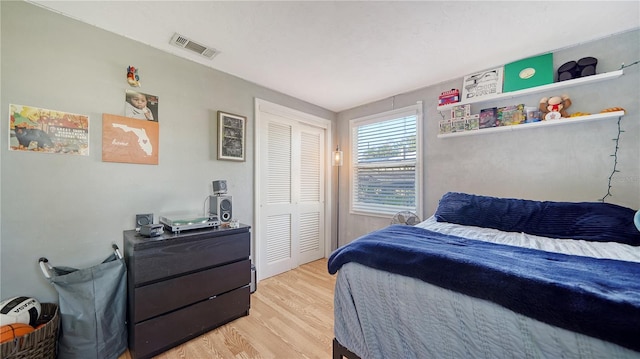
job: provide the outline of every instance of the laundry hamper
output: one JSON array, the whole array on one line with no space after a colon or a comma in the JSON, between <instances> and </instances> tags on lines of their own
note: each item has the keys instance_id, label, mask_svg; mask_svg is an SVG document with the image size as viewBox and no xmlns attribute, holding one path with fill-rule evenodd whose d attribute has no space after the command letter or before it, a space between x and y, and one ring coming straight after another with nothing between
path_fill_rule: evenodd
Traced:
<instances>
[{"instance_id":1,"label":"laundry hamper","mask_svg":"<svg viewBox=\"0 0 640 359\"><path fill-rule=\"evenodd\" d=\"M127 348L126 305L126 265L116 245L113 244L114 252L101 263L90 268L80 269L58 266L54 267L49 264L46 258L40 258L40 265L44 275L51 283L59 294L60 332L58 343L58 359L117 359Z\"/></svg>"},{"instance_id":2,"label":"laundry hamper","mask_svg":"<svg viewBox=\"0 0 640 359\"><path fill-rule=\"evenodd\" d=\"M55 359L57 356L57 348L58 334L60 319L58 305L53 303L41 303L41 313L38 321L35 326L39 328L28 334L19 337L7 342L0 344L0 358L5 359Z\"/></svg>"}]
</instances>

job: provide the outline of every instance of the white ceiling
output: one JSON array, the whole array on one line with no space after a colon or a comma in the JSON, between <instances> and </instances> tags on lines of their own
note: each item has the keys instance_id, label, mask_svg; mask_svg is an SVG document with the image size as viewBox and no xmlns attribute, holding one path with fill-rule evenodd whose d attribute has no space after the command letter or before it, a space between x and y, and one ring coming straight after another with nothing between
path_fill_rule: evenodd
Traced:
<instances>
[{"instance_id":1,"label":"white ceiling","mask_svg":"<svg viewBox=\"0 0 640 359\"><path fill-rule=\"evenodd\" d=\"M631 29L640 27L640 1L555 1L551 2L425 1L130 1L53 1L35 0L30 2L81 21L294 97L336 112L463 76L470 73ZM221 53L211 60L169 44L170 39L176 32L200 44L217 49Z\"/></svg>"}]
</instances>

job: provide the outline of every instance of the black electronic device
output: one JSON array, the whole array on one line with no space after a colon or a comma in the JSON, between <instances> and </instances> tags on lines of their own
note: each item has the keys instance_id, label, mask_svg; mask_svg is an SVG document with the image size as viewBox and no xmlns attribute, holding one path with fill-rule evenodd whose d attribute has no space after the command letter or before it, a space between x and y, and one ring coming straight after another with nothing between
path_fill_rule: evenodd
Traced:
<instances>
[{"instance_id":1,"label":"black electronic device","mask_svg":"<svg viewBox=\"0 0 640 359\"><path fill-rule=\"evenodd\" d=\"M140 232L139 230L140 235L147 237L154 237L162 235L164 231L163 232L164 225L162 224L148 224L140 226Z\"/></svg>"},{"instance_id":2,"label":"black electronic device","mask_svg":"<svg viewBox=\"0 0 640 359\"><path fill-rule=\"evenodd\" d=\"M136 224L135 228L138 230L144 225L152 224L153 222L153 214L136 214Z\"/></svg>"}]
</instances>

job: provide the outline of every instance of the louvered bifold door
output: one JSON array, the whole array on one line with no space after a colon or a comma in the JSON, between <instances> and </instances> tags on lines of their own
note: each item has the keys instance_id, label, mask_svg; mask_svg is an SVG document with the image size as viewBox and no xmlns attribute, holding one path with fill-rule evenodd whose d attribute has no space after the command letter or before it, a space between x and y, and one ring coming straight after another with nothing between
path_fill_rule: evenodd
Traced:
<instances>
[{"instance_id":1,"label":"louvered bifold door","mask_svg":"<svg viewBox=\"0 0 640 359\"><path fill-rule=\"evenodd\" d=\"M271 114L263 114L268 119L261 130L265 139L262 143L260 152L261 170L260 227L256 236L259 259L259 277L263 279L292 269L300 265L323 257L325 248L325 180L325 133L323 129L302 124L296 121Z\"/></svg>"},{"instance_id":2,"label":"louvered bifold door","mask_svg":"<svg viewBox=\"0 0 640 359\"><path fill-rule=\"evenodd\" d=\"M324 192L325 188L324 181L324 130L308 126L301 126L300 133L300 166L298 207L299 211L299 224L298 265L322 258L324 254Z\"/></svg>"},{"instance_id":3,"label":"louvered bifold door","mask_svg":"<svg viewBox=\"0 0 640 359\"><path fill-rule=\"evenodd\" d=\"M292 145L293 141L293 130L292 125L272 119L266 123L267 137L260 155L263 164L262 185L261 232L257 238L262 242L260 246L261 277L266 278L290 270L296 266L293 253L293 228L295 212L292 183L293 159Z\"/></svg>"}]
</instances>

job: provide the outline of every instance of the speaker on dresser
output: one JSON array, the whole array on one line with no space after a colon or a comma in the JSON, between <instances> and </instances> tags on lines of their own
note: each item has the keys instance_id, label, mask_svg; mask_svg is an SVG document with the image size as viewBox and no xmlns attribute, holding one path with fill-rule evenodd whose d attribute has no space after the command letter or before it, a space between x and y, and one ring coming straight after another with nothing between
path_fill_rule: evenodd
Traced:
<instances>
[{"instance_id":1,"label":"speaker on dresser","mask_svg":"<svg viewBox=\"0 0 640 359\"><path fill-rule=\"evenodd\" d=\"M230 222L232 218L232 196L224 195L219 195L215 196L210 196L210 214L214 214L217 215L220 222Z\"/></svg>"},{"instance_id":2,"label":"speaker on dresser","mask_svg":"<svg viewBox=\"0 0 640 359\"><path fill-rule=\"evenodd\" d=\"M214 195L226 194L227 192L227 185L226 180L216 180L212 182Z\"/></svg>"},{"instance_id":3,"label":"speaker on dresser","mask_svg":"<svg viewBox=\"0 0 640 359\"><path fill-rule=\"evenodd\" d=\"M138 230L144 225L148 225L153 224L153 214L136 214L136 224L135 228Z\"/></svg>"}]
</instances>

